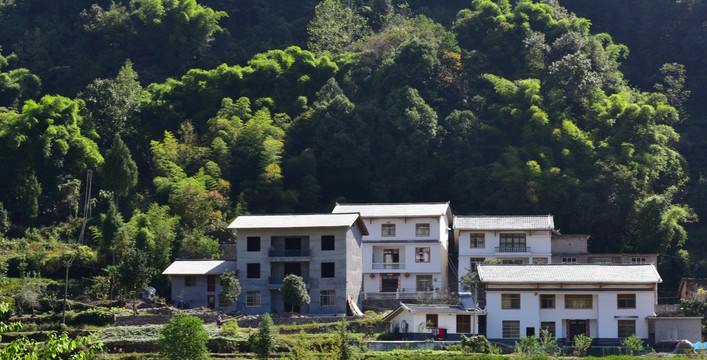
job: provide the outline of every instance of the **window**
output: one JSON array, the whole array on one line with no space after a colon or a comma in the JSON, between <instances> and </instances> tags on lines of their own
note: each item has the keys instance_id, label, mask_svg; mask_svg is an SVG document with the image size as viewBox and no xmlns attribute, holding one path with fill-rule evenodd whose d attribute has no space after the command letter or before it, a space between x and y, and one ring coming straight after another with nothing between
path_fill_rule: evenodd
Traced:
<instances>
[{"instance_id":1,"label":"window","mask_svg":"<svg viewBox=\"0 0 707 360\"><path fill-rule=\"evenodd\" d=\"M471 233L470 236L470 248L485 248L485 234L481 233Z\"/></svg>"},{"instance_id":2,"label":"window","mask_svg":"<svg viewBox=\"0 0 707 360\"><path fill-rule=\"evenodd\" d=\"M518 265L523 264L523 260L521 259L502 259L502 264L516 264Z\"/></svg>"},{"instance_id":3,"label":"window","mask_svg":"<svg viewBox=\"0 0 707 360\"><path fill-rule=\"evenodd\" d=\"M416 275L416 291L419 292L423 292L432 291L432 275Z\"/></svg>"},{"instance_id":4,"label":"window","mask_svg":"<svg viewBox=\"0 0 707 360\"><path fill-rule=\"evenodd\" d=\"M636 324L635 320L618 320L618 326L617 337L622 338L630 337L630 336L635 334L636 332Z\"/></svg>"},{"instance_id":5,"label":"window","mask_svg":"<svg viewBox=\"0 0 707 360\"><path fill-rule=\"evenodd\" d=\"M520 321L516 320L506 320L502 322L502 338L520 338Z\"/></svg>"},{"instance_id":6,"label":"window","mask_svg":"<svg viewBox=\"0 0 707 360\"><path fill-rule=\"evenodd\" d=\"M592 295L565 295L565 309L592 309L593 306Z\"/></svg>"},{"instance_id":7,"label":"window","mask_svg":"<svg viewBox=\"0 0 707 360\"><path fill-rule=\"evenodd\" d=\"M324 251L331 251L335 250L335 237L332 235L323 235L321 238L321 250Z\"/></svg>"},{"instance_id":8,"label":"window","mask_svg":"<svg viewBox=\"0 0 707 360\"><path fill-rule=\"evenodd\" d=\"M599 264L611 264L612 262L611 258L595 258L594 261L594 263Z\"/></svg>"},{"instance_id":9,"label":"window","mask_svg":"<svg viewBox=\"0 0 707 360\"><path fill-rule=\"evenodd\" d=\"M331 262L321 263L321 277L324 278L331 278L335 277L335 263Z\"/></svg>"},{"instance_id":10,"label":"window","mask_svg":"<svg viewBox=\"0 0 707 360\"><path fill-rule=\"evenodd\" d=\"M334 306L335 304L335 290L321 290L320 293L320 306Z\"/></svg>"},{"instance_id":11,"label":"window","mask_svg":"<svg viewBox=\"0 0 707 360\"><path fill-rule=\"evenodd\" d=\"M500 252L526 252L526 235L523 233L500 233Z\"/></svg>"},{"instance_id":12,"label":"window","mask_svg":"<svg viewBox=\"0 0 707 360\"><path fill-rule=\"evenodd\" d=\"M471 316L469 315L457 315L456 318L456 333L460 333L462 334L467 333L471 333Z\"/></svg>"},{"instance_id":13,"label":"window","mask_svg":"<svg viewBox=\"0 0 707 360\"><path fill-rule=\"evenodd\" d=\"M520 304L520 294L502 294L502 309L520 309L521 305Z\"/></svg>"},{"instance_id":14,"label":"window","mask_svg":"<svg viewBox=\"0 0 707 360\"><path fill-rule=\"evenodd\" d=\"M255 252L260 251L260 237L247 237L247 251L250 252Z\"/></svg>"},{"instance_id":15,"label":"window","mask_svg":"<svg viewBox=\"0 0 707 360\"><path fill-rule=\"evenodd\" d=\"M423 247L419 248L415 248L415 261L418 263L429 263L430 261L430 247Z\"/></svg>"},{"instance_id":16,"label":"window","mask_svg":"<svg viewBox=\"0 0 707 360\"><path fill-rule=\"evenodd\" d=\"M384 237L393 237L396 235L396 231L395 224L382 224L381 229L381 235Z\"/></svg>"},{"instance_id":17,"label":"window","mask_svg":"<svg viewBox=\"0 0 707 360\"><path fill-rule=\"evenodd\" d=\"M646 264L647 262L646 258L644 257L632 257L631 259L631 263L634 264Z\"/></svg>"},{"instance_id":18,"label":"window","mask_svg":"<svg viewBox=\"0 0 707 360\"><path fill-rule=\"evenodd\" d=\"M477 265L482 264L484 263L485 259L486 258L470 258L470 264L472 271L476 271L477 267Z\"/></svg>"},{"instance_id":19,"label":"window","mask_svg":"<svg viewBox=\"0 0 707 360\"><path fill-rule=\"evenodd\" d=\"M543 294L541 295L540 296L540 308L543 309L555 309L555 295L553 294Z\"/></svg>"},{"instance_id":20,"label":"window","mask_svg":"<svg viewBox=\"0 0 707 360\"><path fill-rule=\"evenodd\" d=\"M260 278L260 264L258 263L248 263L247 266L247 278Z\"/></svg>"},{"instance_id":21,"label":"window","mask_svg":"<svg viewBox=\"0 0 707 360\"><path fill-rule=\"evenodd\" d=\"M196 277L194 276L185 276L184 279L184 286L187 287L192 287L196 286Z\"/></svg>"},{"instance_id":22,"label":"window","mask_svg":"<svg viewBox=\"0 0 707 360\"><path fill-rule=\"evenodd\" d=\"M541 330L546 330L551 338L555 338L556 337L556 333L555 322L541 322L540 325L541 332L543 331Z\"/></svg>"},{"instance_id":23,"label":"window","mask_svg":"<svg viewBox=\"0 0 707 360\"><path fill-rule=\"evenodd\" d=\"M576 264L577 262L577 258L575 257L563 257L562 260L562 264Z\"/></svg>"},{"instance_id":24,"label":"window","mask_svg":"<svg viewBox=\"0 0 707 360\"><path fill-rule=\"evenodd\" d=\"M222 308L228 308L232 306L233 306L233 302L227 301L223 293L220 293L218 297L218 306Z\"/></svg>"},{"instance_id":25,"label":"window","mask_svg":"<svg viewBox=\"0 0 707 360\"><path fill-rule=\"evenodd\" d=\"M636 307L636 295L634 294L618 294L617 297L617 308L620 309L635 309Z\"/></svg>"},{"instance_id":26,"label":"window","mask_svg":"<svg viewBox=\"0 0 707 360\"><path fill-rule=\"evenodd\" d=\"M438 328L438 315L436 314L426 314L426 324L428 328Z\"/></svg>"},{"instance_id":27,"label":"window","mask_svg":"<svg viewBox=\"0 0 707 360\"><path fill-rule=\"evenodd\" d=\"M548 259L544 257L533 257L532 259L532 263L535 264L546 264L548 263Z\"/></svg>"},{"instance_id":28,"label":"window","mask_svg":"<svg viewBox=\"0 0 707 360\"><path fill-rule=\"evenodd\" d=\"M430 224L428 223L419 223L421 224L416 224L415 233L417 237L426 237L430 236Z\"/></svg>"},{"instance_id":29,"label":"window","mask_svg":"<svg viewBox=\"0 0 707 360\"><path fill-rule=\"evenodd\" d=\"M261 291L246 291L246 307L256 307L261 306Z\"/></svg>"}]
</instances>

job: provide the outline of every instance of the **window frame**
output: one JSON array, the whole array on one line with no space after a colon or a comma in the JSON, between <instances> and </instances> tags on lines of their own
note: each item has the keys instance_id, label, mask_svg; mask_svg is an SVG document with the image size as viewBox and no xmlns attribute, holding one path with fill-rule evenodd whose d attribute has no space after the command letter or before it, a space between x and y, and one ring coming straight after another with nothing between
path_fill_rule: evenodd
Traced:
<instances>
[{"instance_id":1,"label":"window frame","mask_svg":"<svg viewBox=\"0 0 707 360\"><path fill-rule=\"evenodd\" d=\"M540 309L556 309L556 295L554 294L540 294L539 303L540 301Z\"/></svg>"},{"instance_id":2,"label":"window frame","mask_svg":"<svg viewBox=\"0 0 707 360\"><path fill-rule=\"evenodd\" d=\"M416 223L415 226L415 236L418 237L430 237L431 235L431 230L430 223Z\"/></svg>"},{"instance_id":3,"label":"window frame","mask_svg":"<svg viewBox=\"0 0 707 360\"><path fill-rule=\"evenodd\" d=\"M589 294L564 294L564 308L572 310L589 310L593 309L593 295ZM581 304L580 300L585 300L589 298L589 307L583 306L576 306ZM572 307L568 306L568 305L572 304Z\"/></svg>"},{"instance_id":4,"label":"window frame","mask_svg":"<svg viewBox=\"0 0 707 360\"><path fill-rule=\"evenodd\" d=\"M321 278L335 278L336 276L335 271L336 269L335 262L322 262L321 265Z\"/></svg>"},{"instance_id":5,"label":"window frame","mask_svg":"<svg viewBox=\"0 0 707 360\"><path fill-rule=\"evenodd\" d=\"M527 237L526 233L499 233L499 245L501 249L506 248L523 250L527 250Z\"/></svg>"},{"instance_id":6,"label":"window frame","mask_svg":"<svg viewBox=\"0 0 707 360\"><path fill-rule=\"evenodd\" d=\"M396 224L386 223L385 224L381 224L381 236L384 237L395 237L396 235Z\"/></svg>"},{"instance_id":7,"label":"window frame","mask_svg":"<svg viewBox=\"0 0 707 360\"><path fill-rule=\"evenodd\" d=\"M470 233L470 248L475 249L485 249L485 233Z\"/></svg>"},{"instance_id":8,"label":"window frame","mask_svg":"<svg viewBox=\"0 0 707 360\"><path fill-rule=\"evenodd\" d=\"M521 293L502 293L501 296L501 310L521 310Z\"/></svg>"},{"instance_id":9,"label":"window frame","mask_svg":"<svg viewBox=\"0 0 707 360\"><path fill-rule=\"evenodd\" d=\"M197 286L197 277L193 275L186 275L188 276L184 276L184 287L193 287Z\"/></svg>"},{"instance_id":10,"label":"window frame","mask_svg":"<svg viewBox=\"0 0 707 360\"><path fill-rule=\"evenodd\" d=\"M257 252L261 251L261 237L259 236L248 236L246 240L247 242L246 247L246 251L249 252ZM257 247L257 249L254 248Z\"/></svg>"},{"instance_id":11,"label":"window frame","mask_svg":"<svg viewBox=\"0 0 707 360\"><path fill-rule=\"evenodd\" d=\"M261 278L261 268L260 263L247 263L246 266L246 278L249 279L257 279ZM257 271L256 269L257 266Z\"/></svg>"},{"instance_id":12,"label":"window frame","mask_svg":"<svg viewBox=\"0 0 707 360\"><path fill-rule=\"evenodd\" d=\"M471 315L460 314L456 314L456 333L461 334L467 334L471 333ZM465 320L460 322L460 318L461 319Z\"/></svg>"},{"instance_id":13,"label":"window frame","mask_svg":"<svg viewBox=\"0 0 707 360\"><path fill-rule=\"evenodd\" d=\"M636 320L630 319L617 319L617 338L626 338L636 334Z\"/></svg>"},{"instance_id":14,"label":"window frame","mask_svg":"<svg viewBox=\"0 0 707 360\"><path fill-rule=\"evenodd\" d=\"M232 307L234 303L232 302L225 302L225 300L222 300L223 296L224 293L222 292L218 294L218 301L217 299L218 307L221 308L228 308Z\"/></svg>"},{"instance_id":15,"label":"window frame","mask_svg":"<svg viewBox=\"0 0 707 360\"><path fill-rule=\"evenodd\" d=\"M415 262L418 263L430 263L431 261L431 248L429 247L416 247L415 250ZM425 260L424 256L425 252L426 249L427 259L427 261L423 261Z\"/></svg>"},{"instance_id":16,"label":"window frame","mask_svg":"<svg viewBox=\"0 0 707 360\"><path fill-rule=\"evenodd\" d=\"M541 335L542 335L542 331L543 329L547 329L549 331L551 339L552 338L557 338L556 328L556 324L555 321L541 321L540 324ZM551 326L548 325L552 324L551 325Z\"/></svg>"},{"instance_id":17,"label":"window frame","mask_svg":"<svg viewBox=\"0 0 707 360\"><path fill-rule=\"evenodd\" d=\"M416 288L416 292L427 292L432 291L433 287L432 285L433 279L432 275L416 275L415 282ZM420 285L424 284L422 283L427 283L427 279L429 279L429 290L427 290L421 289Z\"/></svg>"},{"instance_id":18,"label":"window frame","mask_svg":"<svg viewBox=\"0 0 707 360\"><path fill-rule=\"evenodd\" d=\"M575 257L564 257L561 259L561 263L564 264L576 264L577 262L577 258Z\"/></svg>"},{"instance_id":19,"label":"window frame","mask_svg":"<svg viewBox=\"0 0 707 360\"><path fill-rule=\"evenodd\" d=\"M246 290L245 305L247 307L260 307L262 303L262 295L260 290L248 290L247 292Z\"/></svg>"},{"instance_id":20,"label":"window frame","mask_svg":"<svg viewBox=\"0 0 707 360\"><path fill-rule=\"evenodd\" d=\"M502 338L507 339L520 339L520 320L502 320Z\"/></svg>"},{"instance_id":21,"label":"window frame","mask_svg":"<svg viewBox=\"0 0 707 360\"><path fill-rule=\"evenodd\" d=\"M617 294L617 309L636 309L636 294L634 293L625 293L621 294Z\"/></svg>"},{"instance_id":22,"label":"window frame","mask_svg":"<svg viewBox=\"0 0 707 360\"><path fill-rule=\"evenodd\" d=\"M631 260L631 264L647 264L648 262L646 257L632 257Z\"/></svg>"},{"instance_id":23,"label":"window frame","mask_svg":"<svg viewBox=\"0 0 707 360\"><path fill-rule=\"evenodd\" d=\"M432 326L429 328L427 329L434 328L438 328L439 326L439 319L438 314L426 314L425 321L425 323L426 327L428 323L432 323Z\"/></svg>"},{"instance_id":24,"label":"window frame","mask_svg":"<svg viewBox=\"0 0 707 360\"><path fill-rule=\"evenodd\" d=\"M335 236L333 235L322 235L321 238L321 251L335 251Z\"/></svg>"},{"instance_id":25,"label":"window frame","mask_svg":"<svg viewBox=\"0 0 707 360\"><path fill-rule=\"evenodd\" d=\"M334 290L320 290L320 293L319 304L321 307L330 306L335 306L336 304L335 298L336 296L336 291Z\"/></svg>"}]
</instances>

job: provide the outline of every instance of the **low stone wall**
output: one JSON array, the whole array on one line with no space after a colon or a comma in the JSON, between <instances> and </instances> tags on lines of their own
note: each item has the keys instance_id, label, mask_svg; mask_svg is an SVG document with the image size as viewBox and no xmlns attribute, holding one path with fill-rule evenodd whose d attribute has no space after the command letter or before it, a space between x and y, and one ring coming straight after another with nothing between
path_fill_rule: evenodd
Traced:
<instances>
[{"instance_id":1,"label":"low stone wall","mask_svg":"<svg viewBox=\"0 0 707 360\"><path fill-rule=\"evenodd\" d=\"M161 315L146 314L144 315L115 315L113 326L132 326L155 325L167 324L173 315L169 314ZM202 314L189 314L198 317L204 321L204 323L216 323L219 319L219 314L215 313L206 313Z\"/></svg>"}]
</instances>

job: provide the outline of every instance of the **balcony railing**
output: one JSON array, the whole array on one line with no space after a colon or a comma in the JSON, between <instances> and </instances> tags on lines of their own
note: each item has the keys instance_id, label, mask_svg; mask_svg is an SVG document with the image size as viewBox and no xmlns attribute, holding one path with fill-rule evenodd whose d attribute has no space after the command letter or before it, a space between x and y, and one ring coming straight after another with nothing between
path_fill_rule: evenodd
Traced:
<instances>
[{"instance_id":1,"label":"balcony railing","mask_svg":"<svg viewBox=\"0 0 707 360\"><path fill-rule=\"evenodd\" d=\"M426 299L430 298L437 299L441 295L439 291L398 291L396 292L363 292L362 295L364 300L383 300L406 299Z\"/></svg>"},{"instance_id":2,"label":"balcony railing","mask_svg":"<svg viewBox=\"0 0 707 360\"><path fill-rule=\"evenodd\" d=\"M495 251L498 253L520 253L531 252L531 247L525 246L501 246L499 247L495 247Z\"/></svg>"},{"instance_id":3,"label":"balcony railing","mask_svg":"<svg viewBox=\"0 0 707 360\"><path fill-rule=\"evenodd\" d=\"M285 276L274 276L276 277L271 276L270 278L269 276L269 283L273 285L276 285L283 284ZM310 283L310 278L308 277L302 277L303 280L305 284L309 285Z\"/></svg>"},{"instance_id":4,"label":"balcony railing","mask_svg":"<svg viewBox=\"0 0 707 360\"><path fill-rule=\"evenodd\" d=\"M381 263L374 263L376 262L372 263L372 269L405 269L405 263L391 263L387 262Z\"/></svg>"},{"instance_id":5,"label":"balcony railing","mask_svg":"<svg viewBox=\"0 0 707 360\"><path fill-rule=\"evenodd\" d=\"M292 250L279 249L269 248L268 253L269 257L303 257L310 256L310 252L309 248L304 248Z\"/></svg>"}]
</instances>

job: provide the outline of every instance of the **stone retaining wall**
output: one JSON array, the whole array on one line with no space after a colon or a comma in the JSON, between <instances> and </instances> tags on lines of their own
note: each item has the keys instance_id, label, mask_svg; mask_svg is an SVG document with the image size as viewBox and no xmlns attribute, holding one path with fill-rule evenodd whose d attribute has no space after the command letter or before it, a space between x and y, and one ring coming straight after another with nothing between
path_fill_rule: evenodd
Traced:
<instances>
[{"instance_id":1,"label":"stone retaining wall","mask_svg":"<svg viewBox=\"0 0 707 360\"><path fill-rule=\"evenodd\" d=\"M115 315L113 326L132 326L155 325L167 324L173 315L168 314L166 315L157 315L148 314L144 315ZM215 323L219 320L219 315L215 313L213 314L208 313L206 314L189 314L198 317L204 321L204 323Z\"/></svg>"}]
</instances>

